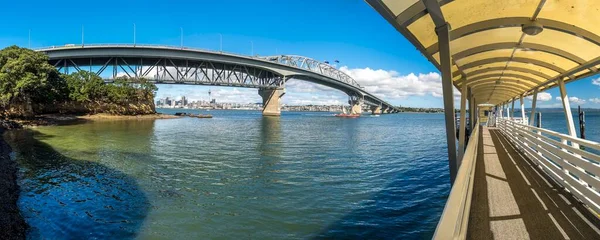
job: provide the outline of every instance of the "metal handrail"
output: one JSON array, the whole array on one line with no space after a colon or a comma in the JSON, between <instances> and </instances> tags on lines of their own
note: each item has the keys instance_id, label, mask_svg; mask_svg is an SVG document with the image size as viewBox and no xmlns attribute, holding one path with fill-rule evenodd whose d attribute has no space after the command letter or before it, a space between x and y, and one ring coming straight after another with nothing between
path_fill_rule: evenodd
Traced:
<instances>
[{"instance_id":1,"label":"metal handrail","mask_svg":"<svg viewBox=\"0 0 600 240\"><path fill-rule=\"evenodd\" d=\"M479 139L479 121L477 121L475 129L470 135L468 144L452 188L441 217L436 229L433 239L466 239L468 223L469 219L473 189Z\"/></svg>"},{"instance_id":2,"label":"metal handrail","mask_svg":"<svg viewBox=\"0 0 600 240\"><path fill-rule=\"evenodd\" d=\"M596 176L600 176L600 155L591 151L592 149L600 152L600 144L592 141L586 140L544 129L522 124L505 119L499 119L499 127L504 136L513 143L513 145L536 164L542 168L544 172L583 203L596 212L600 212L600 179ZM582 150L577 144L586 147ZM567 144L570 140L571 145Z\"/></svg>"}]
</instances>

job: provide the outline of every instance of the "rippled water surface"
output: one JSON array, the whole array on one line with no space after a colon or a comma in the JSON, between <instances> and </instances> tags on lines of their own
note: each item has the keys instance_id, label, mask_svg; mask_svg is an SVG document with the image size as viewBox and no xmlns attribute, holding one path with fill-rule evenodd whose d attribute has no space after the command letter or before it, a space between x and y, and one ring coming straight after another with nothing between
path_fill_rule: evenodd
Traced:
<instances>
[{"instance_id":1,"label":"rippled water surface","mask_svg":"<svg viewBox=\"0 0 600 240\"><path fill-rule=\"evenodd\" d=\"M196 239L217 238L292 239L303 238L422 239L431 237L449 191L443 114L399 114L353 119L334 118L330 113L285 113L279 118L268 118L255 111L211 111L213 119L188 118L138 121L105 121L8 132L5 137L13 147L22 170L20 184L23 191L19 203L27 222L31 225L30 238L73 238L111 238Z\"/></svg>"}]
</instances>

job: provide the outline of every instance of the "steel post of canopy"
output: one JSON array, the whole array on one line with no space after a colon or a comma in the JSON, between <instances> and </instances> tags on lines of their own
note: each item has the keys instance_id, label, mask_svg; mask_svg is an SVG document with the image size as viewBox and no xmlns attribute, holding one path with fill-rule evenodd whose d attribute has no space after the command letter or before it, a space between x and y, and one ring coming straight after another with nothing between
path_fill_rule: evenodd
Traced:
<instances>
[{"instance_id":1,"label":"steel post of canopy","mask_svg":"<svg viewBox=\"0 0 600 240\"><path fill-rule=\"evenodd\" d=\"M514 107L516 99L512 99L511 102L511 106L509 114L509 119L514 119Z\"/></svg>"},{"instance_id":2,"label":"steel post of canopy","mask_svg":"<svg viewBox=\"0 0 600 240\"><path fill-rule=\"evenodd\" d=\"M447 23L439 27L436 27L436 31L438 35L438 43L440 46L440 55L442 78L442 82L446 128L448 152L451 183L455 180L458 169L456 146L456 133L455 129L456 127L455 120L454 103L451 66L452 66L450 51L450 43L449 41L450 27Z\"/></svg>"},{"instance_id":3,"label":"steel post of canopy","mask_svg":"<svg viewBox=\"0 0 600 240\"><path fill-rule=\"evenodd\" d=\"M570 104L567 93L564 81L563 79L558 79L558 83L560 91L562 103L566 120L567 127L569 135L575 138L577 138L577 134L576 132L572 114ZM571 145L576 148L579 148L579 145L577 143L571 142Z\"/></svg>"},{"instance_id":4,"label":"steel post of canopy","mask_svg":"<svg viewBox=\"0 0 600 240\"><path fill-rule=\"evenodd\" d=\"M536 110L536 106L537 100L538 91L536 88L534 91L532 103L531 112L529 121L529 125L532 126L534 125L534 119Z\"/></svg>"},{"instance_id":5,"label":"steel post of canopy","mask_svg":"<svg viewBox=\"0 0 600 240\"><path fill-rule=\"evenodd\" d=\"M473 104L474 100L472 95L472 91L471 87L468 87L467 90L468 107L469 111L469 123L468 127L472 132L473 130L474 121L473 112L474 111Z\"/></svg>"},{"instance_id":6,"label":"steel post of canopy","mask_svg":"<svg viewBox=\"0 0 600 240\"><path fill-rule=\"evenodd\" d=\"M526 120L525 115L524 98L523 95L520 95L520 102L521 112L522 124L527 125L527 124Z\"/></svg>"},{"instance_id":7,"label":"steel post of canopy","mask_svg":"<svg viewBox=\"0 0 600 240\"><path fill-rule=\"evenodd\" d=\"M437 0L422 0L430 16L436 27L435 30L438 36L438 43L440 62L440 70L442 74L442 87L443 93L446 130L448 150L449 164L451 183L454 183L458 169L456 142L456 132L453 91L452 62L450 48L450 26L446 21L442 13L441 8Z\"/></svg>"},{"instance_id":8,"label":"steel post of canopy","mask_svg":"<svg viewBox=\"0 0 600 240\"><path fill-rule=\"evenodd\" d=\"M465 131L466 123L466 110L467 88L467 84L463 84L461 92L460 113L460 118L459 139L458 155L457 162L457 166L460 167L464 153L465 145L465 141L466 129Z\"/></svg>"}]
</instances>

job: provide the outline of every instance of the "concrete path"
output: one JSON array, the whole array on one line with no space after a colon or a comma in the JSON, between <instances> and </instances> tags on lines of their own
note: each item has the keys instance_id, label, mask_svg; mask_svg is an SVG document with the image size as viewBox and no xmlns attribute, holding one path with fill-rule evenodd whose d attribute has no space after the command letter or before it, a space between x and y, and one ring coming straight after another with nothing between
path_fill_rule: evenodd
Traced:
<instances>
[{"instance_id":1,"label":"concrete path","mask_svg":"<svg viewBox=\"0 0 600 240\"><path fill-rule=\"evenodd\" d=\"M516 150L501 133L498 129L483 127L481 133L475 177L475 182L469 222L468 239L541 239L545 240L556 239L600 239L600 221L596 218L569 194L557 185L529 160Z\"/></svg>"}]
</instances>

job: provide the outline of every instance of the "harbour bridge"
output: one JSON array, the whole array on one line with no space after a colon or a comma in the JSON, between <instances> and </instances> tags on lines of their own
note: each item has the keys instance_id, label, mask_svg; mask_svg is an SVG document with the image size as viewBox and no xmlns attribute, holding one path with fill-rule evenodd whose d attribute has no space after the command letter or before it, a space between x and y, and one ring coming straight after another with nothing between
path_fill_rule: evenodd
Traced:
<instances>
[{"instance_id":1,"label":"harbour bridge","mask_svg":"<svg viewBox=\"0 0 600 240\"><path fill-rule=\"evenodd\" d=\"M364 106L369 106L371 111L376 114L400 112L398 108L374 95L368 92L351 77L333 66L307 57L290 55L282 55L261 57L253 56L245 56L217 51L211 51L179 47L147 45L108 44L98 45L77 45L70 44L59 47L48 47L36 50L48 55L50 64L54 65L58 70L68 74L71 71L88 71L100 76L107 82L113 81L119 76L126 76L131 79L142 78L158 84L181 84L227 86L258 88L263 101L263 115L272 116L280 116L280 101L285 92L285 84L290 79L297 79L327 86L344 92L349 96L352 113L361 113Z\"/></svg>"}]
</instances>

